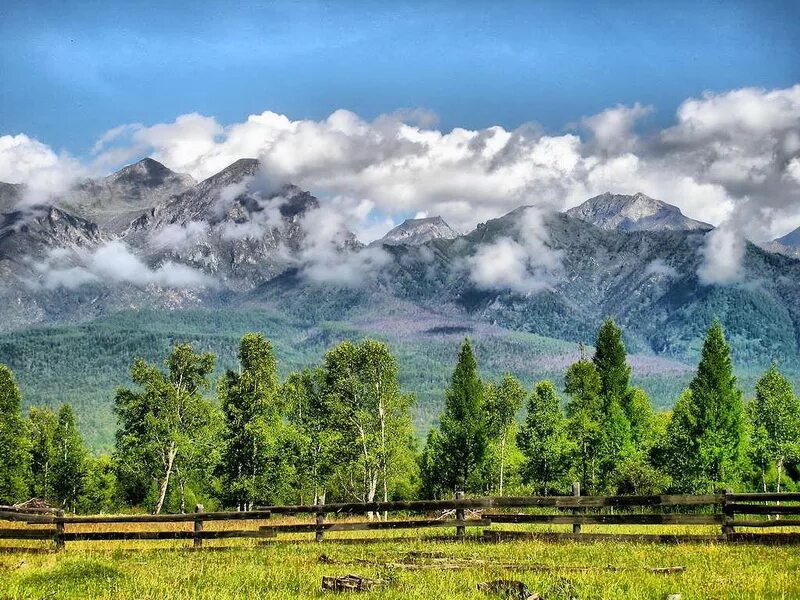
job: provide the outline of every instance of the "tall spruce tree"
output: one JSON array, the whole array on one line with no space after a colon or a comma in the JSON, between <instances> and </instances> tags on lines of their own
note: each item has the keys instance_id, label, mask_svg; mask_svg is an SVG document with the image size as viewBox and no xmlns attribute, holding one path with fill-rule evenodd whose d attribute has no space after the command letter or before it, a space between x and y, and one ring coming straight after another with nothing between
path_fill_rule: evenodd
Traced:
<instances>
[{"instance_id":1,"label":"tall spruce tree","mask_svg":"<svg viewBox=\"0 0 800 600\"><path fill-rule=\"evenodd\" d=\"M524 456L524 460L521 471L523 482L532 487L537 494L546 495L553 493L562 493L566 491L566 478L569 456L574 451L573 444L567 433L566 420L562 412L556 389L552 382L544 380L537 383L527 402L527 412L525 420L517 435L517 443Z\"/></svg>"},{"instance_id":2,"label":"tall spruce tree","mask_svg":"<svg viewBox=\"0 0 800 600\"><path fill-rule=\"evenodd\" d=\"M671 433L677 442L689 442L682 451L673 444L673 449L687 455L681 462L684 468L683 473L672 473L674 479L690 482L695 489L684 491L697 491L716 488L723 484L734 484L740 479L745 448L745 425L743 400L733 370L729 347L720 322L716 319L706 335L697 372L689 387L691 393L683 397L675 409Z\"/></svg>"},{"instance_id":3,"label":"tall spruce tree","mask_svg":"<svg viewBox=\"0 0 800 600\"><path fill-rule=\"evenodd\" d=\"M21 393L11 370L6 365L0 365L0 504L11 504L25 499L28 491L29 461L29 446L26 424L21 414Z\"/></svg>"},{"instance_id":4,"label":"tall spruce tree","mask_svg":"<svg viewBox=\"0 0 800 600\"><path fill-rule=\"evenodd\" d=\"M593 362L601 381L601 387L600 394L606 404L610 404L614 400L623 405L629 392L630 384L631 369L627 362L627 353L622 338L622 331L609 316L604 322L598 332Z\"/></svg>"},{"instance_id":5,"label":"tall spruce tree","mask_svg":"<svg viewBox=\"0 0 800 600\"><path fill-rule=\"evenodd\" d=\"M87 452L82 439L76 425L74 413L69 404L63 404L58 413L58 423L54 435L55 459L53 465L53 492L60 505L66 510L75 512L81 495L83 491L87 467Z\"/></svg>"},{"instance_id":6,"label":"tall spruce tree","mask_svg":"<svg viewBox=\"0 0 800 600\"><path fill-rule=\"evenodd\" d=\"M776 491L781 492L782 477L787 463L800 458L800 399L796 395L791 383L778 369L774 362L769 369L756 383L755 397L750 406L750 411L754 435L753 444L755 453L766 458L776 471ZM766 488L766 468L762 465L762 480Z\"/></svg>"},{"instance_id":7,"label":"tall spruce tree","mask_svg":"<svg viewBox=\"0 0 800 600\"><path fill-rule=\"evenodd\" d=\"M593 493L598 489L600 470L600 446L604 408L601 395L602 385L601 379L593 362L585 359L581 359L569 367L565 375L565 392L569 398L566 408L568 420L568 431L575 444L575 458L577 474L585 493Z\"/></svg>"},{"instance_id":8,"label":"tall spruce tree","mask_svg":"<svg viewBox=\"0 0 800 600\"><path fill-rule=\"evenodd\" d=\"M471 342L467 338L462 345L451 381L445 395L445 407L440 419L440 441L441 449L437 454L442 462L442 474L444 487L450 490L481 491L482 483L479 479L478 469L486 455L488 447L488 435L484 404L484 386L478 374L477 365Z\"/></svg>"}]
</instances>

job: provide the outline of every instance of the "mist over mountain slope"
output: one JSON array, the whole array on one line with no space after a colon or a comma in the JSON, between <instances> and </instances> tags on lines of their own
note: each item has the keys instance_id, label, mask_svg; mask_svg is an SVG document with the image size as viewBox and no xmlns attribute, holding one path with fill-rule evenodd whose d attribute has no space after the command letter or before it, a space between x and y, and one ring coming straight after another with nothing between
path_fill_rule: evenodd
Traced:
<instances>
[{"instance_id":1,"label":"mist over mountain slope","mask_svg":"<svg viewBox=\"0 0 800 600\"><path fill-rule=\"evenodd\" d=\"M704 331L716 315L724 322L738 362L747 374L777 359L789 372L800 372L800 261L747 243L743 251L740 283L709 285L698 274L706 255L711 226L683 216L678 208L646 196L603 194L564 214L523 206L459 236L439 217L409 220L367 246L352 233L346 215L287 181L271 181L256 159L242 159L199 183L148 158L100 180L84 181L48 206L24 206L19 186L0 185L0 319L0 362L10 362L34 391L32 398L88 398L102 409L107 429L112 388L125 382L125 370L134 356L142 353L155 360L168 344L187 339L221 354L223 365L234 350L236 337L251 327L262 327L278 344L293 369L320 357L327 346L349 335L370 335L389 340L415 373L403 380L421 395L423 422L434 417L452 357L445 350L466 334L491 347L491 373L508 368L529 377L556 376L575 356L578 341L592 343L598 323L610 315L622 326L636 365L650 365L645 381L659 406L669 406L695 360ZM51 344L67 355L89 355L93 346L103 351L103 367L65 359L42 364ZM75 375L64 388L36 373L57 367ZM158 322L144 338L137 337L136 318ZM533 355L550 357L548 365L528 362ZM248 319L247 315L273 315L268 319Z\"/></svg>"}]
</instances>

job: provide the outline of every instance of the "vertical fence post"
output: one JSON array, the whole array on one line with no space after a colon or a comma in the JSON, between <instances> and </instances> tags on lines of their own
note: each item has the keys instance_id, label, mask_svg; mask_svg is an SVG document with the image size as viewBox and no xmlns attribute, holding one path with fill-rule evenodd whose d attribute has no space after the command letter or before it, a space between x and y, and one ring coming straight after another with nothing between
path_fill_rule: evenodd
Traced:
<instances>
[{"instance_id":1,"label":"vertical fence post","mask_svg":"<svg viewBox=\"0 0 800 600\"><path fill-rule=\"evenodd\" d=\"M580 497L581 493L580 483L575 481L572 485L572 492L574 497ZM581 534L581 523L573 523L572 529L573 534ZM581 510L578 507L573 510L573 515L577 515L581 514Z\"/></svg>"},{"instance_id":2,"label":"vertical fence post","mask_svg":"<svg viewBox=\"0 0 800 600\"><path fill-rule=\"evenodd\" d=\"M728 489L724 489L722 493L722 507L723 513L722 536L727 542L731 535L735 533L733 523L735 516L733 507L729 497L731 491Z\"/></svg>"},{"instance_id":3,"label":"vertical fence post","mask_svg":"<svg viewBox=\"0 0 800 600\"><path fill-rule=\"evenodd\" d=\"M197 517L194 521L194 528L193 547L196 548L202 547L203 541L201 535L203 531L204 524L202 520ZM196 504L194 511L197 514L204 512L204 506L201 504Z\"/></svg>"},{"instance_id":4,"label":"vertical fence post","mask_svg":"<svg viewBox=\"0 0 800 600\"><path fill-rule=\"evenodd\" d=\"M65 534L65 523L63 522L64 512L63 510L58 510L56 513L55 534L54 538L55 546L56 550L63 550L65 547L64 532Z\"/></svg>"},{"instance_id":5,"label":"vertical fence post","mask_svg":"<svg viewBox=\"0 0 800 600\"><path fill-rule=\"evenodd\" d=\"M456 537L460 540L464 540L465 536L465 525L456 525ZM463 522L465 519L465 512L463 508L456 508L455 514L457 522ZM464 499L464 491L458 491L455 495L456 501Z\"/></svg>"},{"instance_id":6,"label":"vertical fence post","mask_svg":"<svg viewBox=\"0 0 800 600\"><path fill-rule=\"evenodd\" d=\"M316 527L315 532L315 542L322 542L324 537L324 530L323 526L324 522L324 512L317 512L316 514L315 523Z\"/></svg>"}]
</instances>

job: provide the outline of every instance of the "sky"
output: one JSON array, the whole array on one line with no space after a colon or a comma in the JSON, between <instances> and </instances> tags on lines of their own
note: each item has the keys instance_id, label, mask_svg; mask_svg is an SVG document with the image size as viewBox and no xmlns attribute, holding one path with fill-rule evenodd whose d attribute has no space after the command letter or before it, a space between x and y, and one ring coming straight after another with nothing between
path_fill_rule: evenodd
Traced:
<instances>
[{"instance_id":1,"label":"sky","mask_svg":"<svg viewBox=\"0 0 800 600\"><path fill-rule=\"evenodd\" d=\"M123 123L159 123L191 111L212 116L227 124L267 109L298 119L321 119L338 109L348 109L368 119L403 108L426 108L439 116L441 128L501 126L509 129L534 120L552 132L612 105L638 102L657 107L651 122L664 124L681 101L707 90L719 91L748 86L778 88L800 82L800 5L796 2L435 2L283 2L273 3L58 1L19 2L6 0L0 8L0 133L25 133L72 154L84 154L101 133Z\"/></svg>"},{"instance_id":2,"label":"sky","mask_svg":"<svg viewBox=\"0 0 800 600\"><path fill-rule=\"evenodd\" d=\"M361 239L368 241L408 216L440 214L461 232L523 204L563 210L601 192L643 193L678 205L687 215L720 226L713 255L740 257L743 238L771 239L800 226L800 2L763 2L345 2L205 3L201 2L3 2L0 8L0 181L27 184L32 201L60 193L79 177L101 175L148 155L201 180L243 156L259 157L275 181L292 181L339 207Z\"/></svg>"}]
</instances>

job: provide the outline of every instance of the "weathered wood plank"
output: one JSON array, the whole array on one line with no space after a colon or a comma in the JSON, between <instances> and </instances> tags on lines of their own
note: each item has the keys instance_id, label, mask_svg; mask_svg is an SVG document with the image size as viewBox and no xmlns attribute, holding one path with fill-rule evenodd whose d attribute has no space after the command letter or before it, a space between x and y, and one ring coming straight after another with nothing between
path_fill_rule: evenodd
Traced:
<instances>
[{"instance_id":1,"label":"weathered wood plank","mask_svg":"<svg viewBox=\"0 0 800 600\"><path fill-rule=\"evenodd\" d=\"M406 529L441 527L456 527L491 526L491 521L486 519L458 520L419 520L397 521L349 522L338 523L334 522L323 523L321 527L325 531L352 531ZM259 527L263 531L273 531L277 533L305 533L317 531L319 526L313 522L306 524L266 525Z\"/></svg>"},{"instance_id":2,"label":"weathered wood plank","mask_svg":"<svg viewBox=\"0 0 800 600\"><path fill-rule=\"evenodd\" d=\"M723 537L718 535L652 534L623 534L601 533L582 533L578 534L570 533L535 532L484 530L484 539L488 541L499 542L506 540L529 539L558 541L563 540L577 540L582 541L601 540L630 542L634 541L661 543L706 542L717 542L724 541Z\"/></svg>"},{"instance_id":3,"label":"weathered wood plank","mask_svg":"<svg viewBox=\"0 0 800 600\"><path fill-rule=\"evenodd\" d=\"M720 504L722 500L721 494L691 496L685 495L620 496L603 497L597 496L553 496L493 497L469 498L461 500L439 500L330 504L317 506L313 505L260 506L257 510L267 510L274 514L325 513L357 513L395 511L422 512L442 510L502 508L558 507L563 508L577 508L623 506L691 506Z\"/></svg>"},{"instance_id":4,"label":"weathered wood plank","mask_svg":"<svg viewBox=\"0 0 800 600\"><path fill-rule=\"evenodd\" d=\"M64 516L63 522L69 524L96 524L133 523L152 523L193 522L197 520L208 521L253 520L263 520L271 518L271 512L266 510L258 511L226 512L212 512L177 514L151 515L99 515L77 516ZM61 522L63 519L55 518L53 522Z\"/></svg>"},{"instance_id":5,"label":"weathered wood plank","mask_svg":"<svg viewBox=\"0 0 800 600\"><path fill-rule=\"evenodd\" d=\"M0 528L0 539L30 539L53 540L56 533L53 529L12 528L11 528Z\"/></svg>"},{"instance_id":6,"label":"weathered wood plank","mask_svg":"<svg viewBox=\"0 0 800 600\"><path fill-rule=\"evenodd\" d=\"M732 513L749 515L762 514L766 515L770 514L775 515L800 515L800 505L772 505L750 504L732 503L728 505Z\"/></svg>"},{"instance_id":7,"label":"weathered wood plank","mask_svg":"<svg viewBox=\"0 0 800 600\"><path fill-rule=\"evenodd\" d=\"M627 514L605 515L548 515L484 514L483 517L495 523L574 524L666 524L689 525L717 525L723 522L724 516L720 514L696 515L670 514Z\"/></svg>"},{"instance_id":8,"label":"weathered wood plank","mask_svg":"<svg viewBox=\"0 0 800 600\"><path fill-rule=\"evenodd\" d=\"M800 534L790 533L734 533L729 536L728 541L734 543L758 544L771 545L800 545Z\"/></svg>"},{"instance_id":9,"label":"weathered wood plank","mask_svg":"<svg viewBox=\"0 0 800 600\"><path fill-rule=\"evenodd\" d=\"M66 532L63 536L64 541L102 541L125 540L174 540L197 539L258 538L265 538L274 537L273 532L258 530L229 530L207 531L197 533L190 531L127 531L105 532Z\"/></svg>"},{"instance_id":10,"label":"weathered wood plank","mask_svg":"<svg viewBox=\"0 0 800 600\"><path fill-rule=\"evenodd\" d=\"M784 492L780 493L732 493L728 496L731 501L736 502L767 501L787 501L800 502L800 493L789 493Z\"/></svg>"},{"instance_id":11,"label":"weathered wood plank","mask_svg":"<svg viewBox=\"0 0 800 600\"><path fill-rule=\"evenodd\" d=\"M34 524L54 524L56 517L42 514L24 513L13 511L0 511L0 520L3 520L15 522L24 522Z\"/></svg>"},{"instance_id":12,"label":"weathered wood plank","mask_svg":"<svg viewBox=\"0 0 800 600\"><path fill-rule=\"evenodd\" d=\"M735 520L730 523L735 527L760 528L798 527L800 527L800 519L781 519L777 520Z\"/></svg>"}]
</instances>

